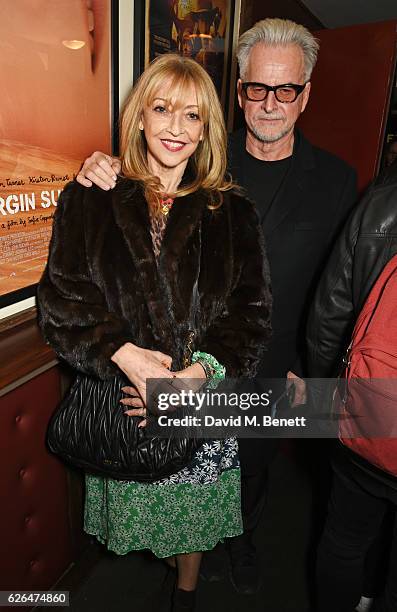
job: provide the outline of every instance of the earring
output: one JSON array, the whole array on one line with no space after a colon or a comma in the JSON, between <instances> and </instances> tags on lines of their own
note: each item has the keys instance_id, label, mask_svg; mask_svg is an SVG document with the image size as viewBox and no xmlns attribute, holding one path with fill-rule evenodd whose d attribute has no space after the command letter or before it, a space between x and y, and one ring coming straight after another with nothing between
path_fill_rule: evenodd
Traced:
<instances>
[{"instance_id":1,"label":"earring","mask_svg":"<svg viewBox=\"0 0 397 612\"><path fill-rule=\"evenodd\" d=\"M139 124L139 130L143 131L142 130L144 129L144 127L141 121Z\"/></svg>"}]
</instances>

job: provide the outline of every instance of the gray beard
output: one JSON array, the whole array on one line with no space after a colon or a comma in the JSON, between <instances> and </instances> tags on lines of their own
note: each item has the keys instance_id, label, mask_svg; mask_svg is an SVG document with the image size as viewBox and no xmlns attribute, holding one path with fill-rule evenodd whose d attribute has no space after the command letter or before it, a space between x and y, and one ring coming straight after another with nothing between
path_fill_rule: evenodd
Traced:
<instances>
[{"instance_id":1,"label":"gray beard","mask_svg":"<svg viewBox=\"0 0 397 612\"><path fill-rule=\"evenodd\" d=\"M278 133L271 135L267 135L260 132L255 128L251 127L249 128L257 140L264 143L271 143L276 142L282 138L286 135L291 131L291 128L285 128Z\"/></svg>"}]
</instances>

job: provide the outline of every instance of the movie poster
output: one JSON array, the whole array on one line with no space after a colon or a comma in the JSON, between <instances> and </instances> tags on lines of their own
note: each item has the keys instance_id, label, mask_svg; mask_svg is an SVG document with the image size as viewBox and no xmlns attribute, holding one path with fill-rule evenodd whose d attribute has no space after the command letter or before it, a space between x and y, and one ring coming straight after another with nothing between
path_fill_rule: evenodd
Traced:
<instances>
[{"instance_id":1,"label":"movie poster","mask_svg":"<svg viewBox=\"0 0 397 612\"><path fill-rule=\"evenodd\" d=\"M231 28L231 0L148 0L147 9L146 63L161 54L173 51L185 56L191 57L201 64L210 75L214 82L223 105L225 106L227 81L227 70L229 43Z\"/></svg>"},{"instance_id":2,"label":"movie poster","mask_svg":"<svg viewBox=\"0 0 397 612\"><path fill-rule=\"evenodd\" d=\"M111 153L110 14L110 0L59 0L52 2L45 0L17 0L0 4L0 77L2 85L2 97L0 109L0 305L5 305L11 294L17 298L26 297L23 291L38 282L46 261L54 214L60 192L66 183L73 179L85 157L97 149Z\"/></svg>"}]
</instances>

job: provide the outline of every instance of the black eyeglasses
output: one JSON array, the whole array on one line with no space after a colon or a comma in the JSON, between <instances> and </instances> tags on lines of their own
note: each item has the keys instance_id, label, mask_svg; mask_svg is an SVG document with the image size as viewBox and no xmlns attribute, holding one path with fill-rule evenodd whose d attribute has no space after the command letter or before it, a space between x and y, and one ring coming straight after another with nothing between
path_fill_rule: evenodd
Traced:
<instances>
[{"instance_id":1,"label":"black eyeglasses","mask_svg":"<svg viewBox=\"0 0 397 612\"><path fill-rule=\"evenodd\" d=\"M294 102L304 89L307 83L303 84L283 84L275 86L270 86L262 83L250 82L242 82L242 88L248 100L253 101L262 101L266 99L270 91L273 91L277 100L282 103L290 103Z\"/></svg>"}]
</instances>

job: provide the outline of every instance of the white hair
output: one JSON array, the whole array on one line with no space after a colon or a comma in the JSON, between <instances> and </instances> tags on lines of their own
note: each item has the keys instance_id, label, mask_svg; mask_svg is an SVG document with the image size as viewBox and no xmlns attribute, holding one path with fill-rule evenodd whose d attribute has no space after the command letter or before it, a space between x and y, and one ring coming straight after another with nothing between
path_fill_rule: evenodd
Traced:
<instances>
[{"instance_id":1,"label":"white hair","mask_svg":"<svg viewBox=\"0 0 397 612\"><path fill-rule=\"evenodd\" d=\"M280 46L295 45L299 46L302 50L304 58L304 77L305 81L309 80L313 69L316 63L319 46L318 42L307 28L290 20L286 20L277 18L268 18L258 22L251 28L241 35L238 43L237 52L237 57L239 65L241 78L244 79L247 72L249 57L251 51L254 45L261 43L270 46Z\"/></svg>"}]
</instances>

